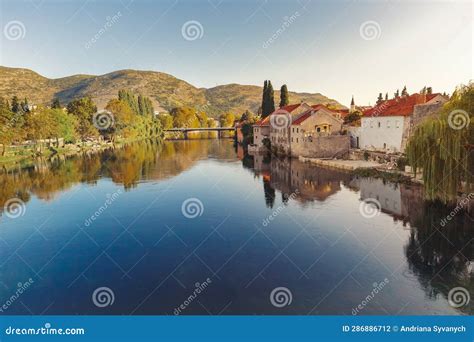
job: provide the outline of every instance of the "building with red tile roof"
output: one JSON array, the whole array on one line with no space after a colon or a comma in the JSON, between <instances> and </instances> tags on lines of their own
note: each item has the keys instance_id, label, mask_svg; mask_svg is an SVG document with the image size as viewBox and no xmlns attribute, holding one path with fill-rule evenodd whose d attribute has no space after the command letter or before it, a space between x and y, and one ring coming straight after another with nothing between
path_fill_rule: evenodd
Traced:
<instances>
[{"instance_id":1,"label":"building with red tile roof","mask_svg":"<svg viewBox=\"0 0 474 342\"><path fill-rule=\"evenodd\" d=\"M407 96L401 96L388 100L382 102L374 107L364 111L363 115L361 119L360 140L360 148L368 150L372 150L390 152L403 152L408 138L414 127L413 122L419 122L419 116L425 117L436 114L441 107L448 99L440 94L414 94ZM418 120L412 120L415 116Z\"/></svg>"}]
</instances>

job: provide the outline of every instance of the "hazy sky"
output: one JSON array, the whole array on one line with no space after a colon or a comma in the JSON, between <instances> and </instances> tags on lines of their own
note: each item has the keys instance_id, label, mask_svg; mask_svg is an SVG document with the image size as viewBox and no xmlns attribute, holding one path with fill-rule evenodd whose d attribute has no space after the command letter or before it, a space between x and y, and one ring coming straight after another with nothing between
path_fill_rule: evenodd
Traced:
<instances>
[{"instance_id":1,"label":"hazy sky","mask_svg":"<svg viewBox=\"0 0 474 342\"><path fill-rule=\"evenodd\" d=\"M103 74L119 69L136 69L166 72L199 87L212 87L216 85L231 83L263 85L264 79L270 79L276 89L286 82L290 90L305 92L320 92L348 106L353 93L357 104L373 104L379 92L392 94L397 89L406 85L409 92L416 92L425 85L431 85L435 91L451 92L455 86L473 79L473 6L471 1L352 1L288 0L284 1L246 0L166 0L152 1L134 0L100 1L0 0L1 41L0 64L6 66L30 68L45 76L54 78L77 74Z\"/></svg>"}]
</instances>

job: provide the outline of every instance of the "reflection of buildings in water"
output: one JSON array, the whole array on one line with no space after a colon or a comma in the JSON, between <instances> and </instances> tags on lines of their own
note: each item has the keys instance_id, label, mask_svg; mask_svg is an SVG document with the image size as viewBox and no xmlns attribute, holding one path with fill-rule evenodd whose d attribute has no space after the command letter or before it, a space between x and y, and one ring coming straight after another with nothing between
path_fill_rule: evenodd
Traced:
<instances>
[{"instance_id":1,"label":"reflection of buildings in water","mask_svg":"<svg viewBox=\"0 0 474 342\"><path fill-rule=\"evenodd\" d=\"M295 198L303 202L315 200L322 201L341 190L341 181L350 181L350 175L339 171L316 167L310 164L304 163L294 159L281 159L273 158L271 164L271 183L273 187L288 195L294 193L297 189L299 192Z\"/></svg>"},{"instance_id":2,"label":"reflection of buildings in water","mask_svg":"<svg viewBox=\"0 0 474 342\"><path fill-rule=\"evenodd\" d=\"M382 179L368 178L360 178L359 181L360 192L360 196L362 200L372 199L376 199L380 203L382 211L387 212L396 216L401 217L403 216L402 209L402 202L400 188L397 184L389 183L384 183Z\"/></svg>"},{"instance_id":3,"label":"reflection of buildings in water","mask_svg":"<svg viewBox=\"0 0 474 342\"><path fill-rule=\"evenodd\" d=\"M360 197L362 201L371 198L376 199L381 205L382 211L387 213L398 219L403 219L404 221L408 221L410 217L418 217L421 213L421 203L423 203L422 187L418 185L412 185L398 184L387 182L382 179L360 177L356 177L346 184L352 189L356 189L360 191Z\"/></svg>"}]
</instances>

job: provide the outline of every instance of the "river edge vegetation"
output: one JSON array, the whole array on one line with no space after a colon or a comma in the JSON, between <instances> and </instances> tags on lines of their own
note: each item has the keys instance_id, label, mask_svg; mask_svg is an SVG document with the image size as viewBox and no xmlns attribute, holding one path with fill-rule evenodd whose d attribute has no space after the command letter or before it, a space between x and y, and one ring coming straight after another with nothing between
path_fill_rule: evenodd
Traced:
<instances>
[{"instance_id":1,"label":"river edge vegetation","mask_svg":"<svg viewBox=\"0 0 474 342\"><path fill-rule=\"evenodd\" d=\"M62 107L58 100L54 100L51 106L30 106L27 99L20 101L17 96L12 96L11 103L5 99L0 99L0 144L2 148L0 152L0 164L14 163L37 157L46 157L56 154L70 154L81 151L105 148L120 143L142 139L159 138L163 136L160 121L155 118L152 104L149 99L140 95L136 96L131 92L126 90L119 90L118 98L110 100L103 111L98 111L93 101L88 97L73 100L66 107Z\"/></svg>"}]
</instances>

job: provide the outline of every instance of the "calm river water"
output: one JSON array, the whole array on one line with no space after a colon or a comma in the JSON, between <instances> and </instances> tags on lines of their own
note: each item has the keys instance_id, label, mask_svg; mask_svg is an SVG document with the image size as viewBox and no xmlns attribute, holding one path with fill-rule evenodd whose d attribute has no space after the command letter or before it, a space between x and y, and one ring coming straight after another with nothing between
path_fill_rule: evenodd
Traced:
<instances>
[{"instance_id":1,"label":"calm river water","mask_svg":"<svg viewBox=\"0 0 474 342\"><path fill-rule=\"evenodd\" d=\"M474 231L472 218L459 213L442 228L441 221L451 211L443 207L423 204L420 187L398 186L378 180L352 177L346 173L320 168L299 162L246 156L228 140L158 142L146 142L129 145L121 149L38 164L30 168L0 173L0 207L7 205L0 217L0 314L213 314L368 315L471 314L473 307ZM462 287L473 300L460 306L448 300L450 290ZM381 213L363 201L374 198L382 205Z\"/></svg>"}]
</instances>

